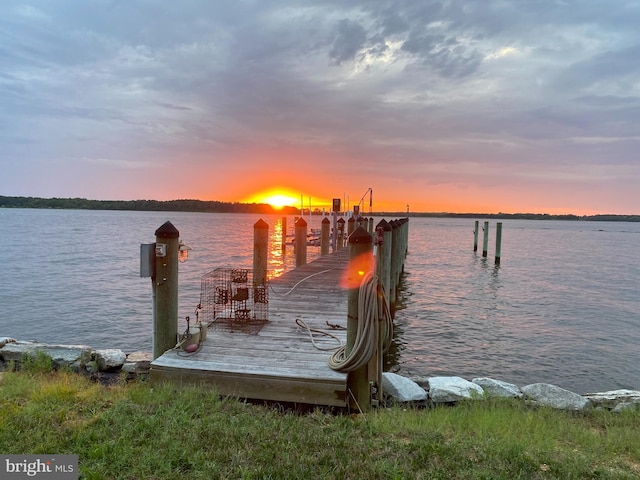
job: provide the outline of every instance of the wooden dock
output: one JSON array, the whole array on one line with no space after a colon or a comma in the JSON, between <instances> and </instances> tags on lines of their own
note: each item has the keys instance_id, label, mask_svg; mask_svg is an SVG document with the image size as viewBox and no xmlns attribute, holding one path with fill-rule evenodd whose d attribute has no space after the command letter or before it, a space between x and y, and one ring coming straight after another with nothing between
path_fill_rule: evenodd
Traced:
<instances>
[{"instance_id":1,"label":"wooden dock","mask_svg":"<svg viewBox=\"0 0 640 480\"><path fill-rule=\"evenodd\" d=\"M328 324L346 327L347 311L347 290L340 286L340 278L348 261L349 249L345 248L286 273L270 281L269 302L269 320L265 322L252 322L214 323L209 329L201 350L189 357L183 351L169 350L151 363L151 382L200 383L211 384L219 394L243 398L346 407L347 374L334 371L327 364L332 351L316 349L308 332L295 323L298 318L311 328L320 329L337 336L344 345L346 341L346 330L333 330ZM326 347L339 346L335 339L324 336L315 336L317 346Z\"/></svg>"}]
</instances>

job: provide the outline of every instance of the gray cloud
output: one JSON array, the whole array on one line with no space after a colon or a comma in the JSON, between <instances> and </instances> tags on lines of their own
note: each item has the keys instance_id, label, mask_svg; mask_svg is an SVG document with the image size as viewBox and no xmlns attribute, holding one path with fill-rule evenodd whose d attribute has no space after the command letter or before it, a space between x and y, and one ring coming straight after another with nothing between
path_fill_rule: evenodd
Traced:
<instances>
[{"instance_id":1,"label":"gray cloud","mask_svg":"<svg viewBox=\"0 0 640 480\"><path fill-rule=\"evenodd\" d=\"M365 30L360 24L343 18L336 27L336 37L329 54L330 59L337 65L349 60L353 60L355 56L364 46L367 39L367 35Z\"/></svg>"}]
</instances>

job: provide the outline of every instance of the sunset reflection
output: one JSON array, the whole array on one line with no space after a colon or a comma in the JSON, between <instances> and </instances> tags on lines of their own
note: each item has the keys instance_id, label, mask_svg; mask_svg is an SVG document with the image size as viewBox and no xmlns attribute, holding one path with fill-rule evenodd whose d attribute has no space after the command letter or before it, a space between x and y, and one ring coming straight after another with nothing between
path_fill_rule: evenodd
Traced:
<instances>
[{"instance_id":1,"label":"sunset reflection","mask_svg":"<svg viewBox=\"0 0 640 480\"><path fill-rule=\"evenodd\" d=\"M287 240L283 237L283 218L279 218L275 223L270 235L269 242L270 249L268 262L269 266L268 271L269 269L268 275L270 278L277 277L283 274L285 270L285 261L284 263L285 250L283 242Z\"/></svg>"}]
</instances>

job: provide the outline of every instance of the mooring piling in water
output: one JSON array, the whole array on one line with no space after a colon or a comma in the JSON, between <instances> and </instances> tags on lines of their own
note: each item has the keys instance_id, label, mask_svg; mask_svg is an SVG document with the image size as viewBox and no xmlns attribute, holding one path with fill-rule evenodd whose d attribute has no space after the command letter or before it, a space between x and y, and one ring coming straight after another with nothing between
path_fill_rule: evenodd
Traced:
<instances>
[{"instance_id":1,"label":"mooring piling in water","mask_svg":"<svg viewBox=\"0 0 640 480\"><path fill-rule=\"evenodd\" d=\"M496 226L496 235L495 258L495 265L500 265L501 253L502 230L502 222L498 222Z\"/></svg>"},{"instance_id":2,"label":"mooring piling in water","mask_svg":"<svg viewBox=\"0 0 640 480\"><path fill-rule=\"evenodd\" d=\"M475 221L474 232L474 242L473 251L476 252L477 252L478 246L478 239L479 225L479 221L477 220Z\"/></svg>"},{"instance_id":3,"label":"mooring piling in water","mask_svg":"<svg viewBox=\"0 0 640 480\"><path fill-rule=\"evenodd\" d=\"M496 222L495 260L495 265L499 265L501 261L501 253L502 231L502 222ZM488 255L488 251L489 221L485 221L483 229L483 251L482 256L486 258ZM475 221L474 236L474 252L478 251L477 250L479 225L479 221Z\"/></svg>"},{"instance_id":4,"label":"mooring piling in water","mask_svg":"<svg viewBox=\"0 0 640 480\"><path fill-rule=\"evenodd\" d=\"M483 234L484 232L483 239L483 251L482 255L483 257L487 257L488 249L489 226L489 222L485 220L484 224L484 228Z\"/></svg>"}]
</instances>

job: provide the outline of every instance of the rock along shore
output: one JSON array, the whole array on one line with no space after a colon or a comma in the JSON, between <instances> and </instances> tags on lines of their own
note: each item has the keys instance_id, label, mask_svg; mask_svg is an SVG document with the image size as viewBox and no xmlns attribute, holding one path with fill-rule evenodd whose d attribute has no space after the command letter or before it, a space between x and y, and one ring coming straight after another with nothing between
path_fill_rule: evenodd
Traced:
<instances>
[{"instance_id":1,"label":"rock along shore","mask_svg":"<svg viewBox=\"0 0 640 480\"><path fill-rule=\"evenodd\" d=\"M640 390L631 390L625 389L581 395L551 384L537 383L520 387L511 383L486 377L475 378L470 381L457 376L441 376L409 378L390 372L383 372L383 390L386 396L396 402L404 402L418 404L454 404L460 401L501 397L522 399L532 404L565 410L581 411L593 408L605 409L617 412L625 410L640 410ZM0 370L5 370L12 365L18 368L26 358L35 358L40 351L50 357L55 368L69 368L78 373L89 374L98 378L104 376L125 375L128 379L148 376L152 356L151 352L135 352L127 354L118 349L96 349L83 345L56 345L26 341L20 341L7 337L0 337Z\"/></svg>"},{"instance_id":2,"label":"rock along shore","mask_svg":"<svg viewBox=\"0 0 640 480\"><path fill-rule=\"evenodd\" d=\"M0 337L0 370L6 370L11 364L19 368L26 358L36 358L39 352L50 357L55 368L69 368L78 373L88 374L98 378L126 374L127 378L143 377L148 375L152 356L151 352L135 352L127 354L118 349L94 349L85 345L61 345L27 341L20 341L7 337Z\"/></svg>"}]
</instances>

